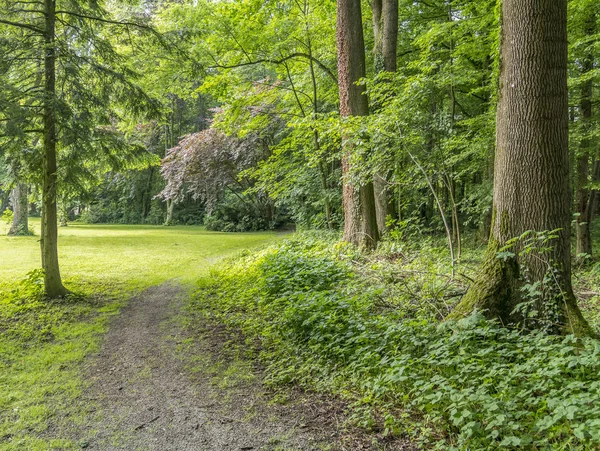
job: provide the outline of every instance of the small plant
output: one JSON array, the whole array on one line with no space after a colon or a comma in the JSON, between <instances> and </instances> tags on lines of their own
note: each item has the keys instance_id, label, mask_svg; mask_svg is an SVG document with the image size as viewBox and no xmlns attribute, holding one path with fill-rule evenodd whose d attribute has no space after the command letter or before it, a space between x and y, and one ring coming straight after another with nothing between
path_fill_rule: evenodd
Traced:
<instances>
[{"instance_id":1,"label":"small plant","mask_svg":"<svg viewBox=\"0 0 600 451\"><path fill-rule=\"evenodd\" d=\"M7 208L3 211L1 220L7 225L8 225L12 224L14 216L14 215L13 211Z\"/></svg>"},{"instance_id":2,"label":"small plant","mask_svg":"<svg viewBox=\"0 0 600 451\"><path fill-rule=\"evenodd\" d=\"M556 332L564 320L562 313L562 305L565 301L565 294L562 290L559 280L561 276L561 272L551 255L553 248L552 241L559 238L560 229L539 232L530 230L525 232L520 236L512 239L497 253L497 257L505 260L517 257L520 263L521 287L521 301L516 305L511 314L515 314L524 319L522 327L529 329L538 329L548 332ZM541 279L534 280L530 264L532 260L538 265L542 265L546 270Z\"/></svg>"},{"instance_id":3,"label":"small plant","mask_svg":"<svg viewBox=\"0 0 600 451\"><path fill-rule=\"evenodd\" d=\"M25 305L37 303L42 300L44 292L44 271L41 269L35 269L27 273L26 277L19 282L14 289L10 291L10 302L19 305Z\"/></svg>"}]
</instances>

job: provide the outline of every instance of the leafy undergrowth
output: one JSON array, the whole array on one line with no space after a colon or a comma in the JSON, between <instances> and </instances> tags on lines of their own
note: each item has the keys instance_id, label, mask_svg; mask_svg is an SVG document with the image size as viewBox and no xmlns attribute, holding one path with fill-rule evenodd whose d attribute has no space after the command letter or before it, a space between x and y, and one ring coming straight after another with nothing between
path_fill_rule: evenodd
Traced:
<instances>
[{"instance_id":1,"label":"leafy undergrowth","mask_svg":"<svg viewBox=\"0 0 600 451\"><path fill-rule=\"evenodd\" d=\"M597 256L600 251L600 221L596 221L596 227L592 227L593 249L595 250L596 260L588 257L584 264L576 264L573 269L573 284L575 292L578 298L578 302L586 318L590 324L600 336L600 261Z\"/></svg>"},{"instance_id":2,"label":"leafy undergrowth","mask_svg":"<svg viewBox=\"0 0 600 451\"><path fill-rule=\"evenodd\" d=\"M84 383L80 376L80 365L85 356L97 349L99 338L106 328L107 319L118 312L125 297L107 292L102 295L81 297L72 296L61 300L51 301L43 300L43 273L34 269L20 284L3 284L0 290L0 450L33 450L64 449L78 446L70 441L58 438L48 428L50 421L60 428L60 420L78 421L78 413L74 407L74 401L83 389Z\"/></svg>"},{"instance_id":3,"label":"leafy undergrowth","mask_svg":"<svg viewBox=\"0 0 600 451\"><path fill-rule=\"evenodd\" d=\"M295 383L309 389L341 395L351 401L351 417L359 425L371 429L384 428L388 434L408 436L425 444L427 448L452 449L595 449L600 440L600 341L509 330L476 314L459 321L440 322L439 318L451 307L464 286L440 273L425 289L422 282L410 278L425 271L415 260L401 252L388 253L392 258L374 255L368 260L350 246L299 236L257 254L238 257L202 279L191 308L211 319L243 333L248 345L252 346L266 365L267 382L275 384ZM417 294L427 298L423 303L411 297L419 283L422 288ZM429 264L436 259L432 250L429 254Z\"/></svg>"}]
</instances>

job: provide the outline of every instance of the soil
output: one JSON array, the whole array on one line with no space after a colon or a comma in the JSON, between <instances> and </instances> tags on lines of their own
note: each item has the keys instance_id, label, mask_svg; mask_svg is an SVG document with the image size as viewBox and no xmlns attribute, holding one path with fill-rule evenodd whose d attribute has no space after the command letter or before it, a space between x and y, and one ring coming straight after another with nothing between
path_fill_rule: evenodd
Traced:
<instances>
[{"instance_id":1,"label":"soil","mask_svg":"<svg viewBox=\"0 0 600 451\"><path fill-rule=\"evenodd\" d=\"M333 402L325 402L311 396L290 390L274 393L263 386L251 361L222 353L225 336L213 328L186 324L182 310L188 292L183 286L171 282L147 290L134 298L112 322L99 353L89 359L85 369L88 386L82 398L88 412L81 424L67 433L81 448L97 450L159 451L302 450L416 449L407 442L372 445L373 438L359 437L343 428L343 407Z\"/></svg>"}]
</instances>

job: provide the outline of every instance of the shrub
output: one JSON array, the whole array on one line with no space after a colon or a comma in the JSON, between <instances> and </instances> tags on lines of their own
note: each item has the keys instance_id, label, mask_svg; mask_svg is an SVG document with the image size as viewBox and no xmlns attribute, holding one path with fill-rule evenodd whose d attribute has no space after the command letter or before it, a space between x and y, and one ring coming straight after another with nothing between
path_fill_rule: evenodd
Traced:
<instances>
[{"instance_id":1,"label":"shrub","mask_svg":"<svg viewBox=\"0 0 600 451\"><path fill-rule=\"evenodd\" d=\"M356 422L368 428L374 425L372 418L380 417L388 433L408 434L436 442L439 449L593 449L600 439L600 341L522 332L504 328L477 313L460 321L437 322L428 315L407 317L401 310L380 308L374 300L381 295L381 288L373 285L361 265L347 263L351 248L295 238L254 256L245 256L229 263L203 280L191 308L242 332L266 365L266 380L272 384L291 383L349 397Z\"/></svg>"}]
</instances>

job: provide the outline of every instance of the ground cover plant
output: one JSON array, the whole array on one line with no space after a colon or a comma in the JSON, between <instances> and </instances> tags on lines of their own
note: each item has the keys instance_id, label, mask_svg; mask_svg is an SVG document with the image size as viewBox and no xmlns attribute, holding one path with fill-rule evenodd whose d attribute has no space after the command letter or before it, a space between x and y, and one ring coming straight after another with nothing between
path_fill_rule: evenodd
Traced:
<instances>
[{"instance_id":1,"label":"ground cover plant","mask_svg":"<svg viewBox=\"0 0 600 451\"><path fill-rule=\"evenodd\" d=\"M448 282L449 266L444 250L433 245L425 253L398 246L367 257L352 246L312 236L298 236L260 252L233 260L204 277L190 309L243 333L247 344L253 347L266 366L266 381L275 384L295 383L309 389L338 394L351 402L350 415L359 426L384 429L390 435L407 435L422 441L426 448L453 449L594 449L600 438L600 360L600 340L548 335L542 332L509 329L476 313L458 321L440 321L458 300L464 284L459 278ZM427 284L413 277L427 273ZM412 296L420 285L419 299Z\"/></svg>"},{"instance_id":2,"label":"ground cover plant","mask_svg":"<svg viewBox=\"0 0 600 451\"><path fill-rule=\"evenodd\" d=\"M329 236L303 234L271 249L219 267L202 285L191 307L198 314L241 333L266 364L271 383L295 383L346 398L356 424L443 448L478 449L492 448L573 449L598 447L596 340L600 335L600 265L598 261L600 198L600 4L599 0L243 0L77 0L0 0L0 226L10 236L0 238L0 405L0 442L16 449L40 448L59 435L46 429L47 420L68 408L80 387L77 363L94 348L110 317L120 311L119 324L137 334L152 335L165 307L181 309L184 288L223 255L273 239L275 234L211 234L206 231L239 232L303 229L327 231ZM141 292L127 310L119 310L130 295ZM143 366L146 355L140 351L129 360ZM145 288L158 284L164 289L148 297ZM186 386L166 376L169 385ZM173 369L164 358L161 369Z\"/></svg>"},{"instance_id":3,"label":"ground cover plant","mask_svg":"<svg viewBox=\"0 0 600 451\"><path fill-rule=\"evenodd\" d=\"M62 229L59 237L66 284L74 294L62 299L48 300L43 297L43 278L38 266L38 237L14 237L0 236L0 335L0 449L15 450L63 449L80 445L56 437L56 431L47 431L50 423L56 424L61 417L76 423L83 417L75 401L85 385L81 371L83 358L97 349L110 317L116 314L133 294L144 288L174 279L185 285L222 256L242 248L252 247L273 239L276 235L269 233L241 234L231 235L209 232L200 227L107 226L75 224ZM34 221L34 227L39 227L39 222Z\"/></svg>"}]
</instances>

